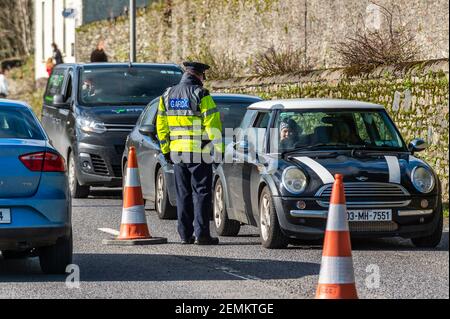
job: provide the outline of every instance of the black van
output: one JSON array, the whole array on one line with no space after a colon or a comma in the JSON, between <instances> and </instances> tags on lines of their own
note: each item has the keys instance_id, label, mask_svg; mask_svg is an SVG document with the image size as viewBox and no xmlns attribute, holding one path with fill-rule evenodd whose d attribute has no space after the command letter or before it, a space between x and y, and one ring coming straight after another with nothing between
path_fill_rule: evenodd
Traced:
<instances>
[{"instance_id":1,"label":"black van","mask_svg":"<svg viewBox=\"0 0 450 319\"><path fill-rule=\"evenodd\" d=\"M43 103L42 123L50 138L54 147L65 157L67 163L71 195L75 198L86 198L89 194L90 186L117 187L122 185L122 175L121 160L127 135L132 131L138 118L146 105L156 97L161 95L165 89L178 83L182 76L183 71L179 66L171 64L137 64L100 63L96 64L62 64L55 67L48 81Z\"/></svg>"}]
</instances>

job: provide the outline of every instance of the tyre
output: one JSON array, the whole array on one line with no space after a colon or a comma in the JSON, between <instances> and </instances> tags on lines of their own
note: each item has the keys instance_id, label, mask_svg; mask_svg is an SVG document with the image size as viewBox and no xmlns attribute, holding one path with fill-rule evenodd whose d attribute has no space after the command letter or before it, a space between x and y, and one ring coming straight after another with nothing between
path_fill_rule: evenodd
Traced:
<instances>
[{"instance_id":1,"label":"tyre","mask_svg":"<svg viewBox=\"0 0 450 319\"><path fill-rule=\"evenodd\" d=\"M162 166L158 171L156 176L155 191L155 208L159 218L162 219L177 219L177 213L176 208L170 204L167 190L164 172Z\"/></svg>"},{"instance_id":2,"label":"tyre","mask_svg":"<svg viewBox=\"0 0 450 319\"><path fill-rule=\"evenodd\" d=\"M89 196L90 188L89 186L83 186L79 184L76 171L76 163L72 151L69 156L68 163L68 175L69 185L70 191L72 198L86 198Z\"/></svg>"},{"instance_id":3,"label":"tyre","mask_svg":"<svg viewBox=\"0 0 450 319\"><path fill-rule=\"evenodd\" d=\"M434 248L438 246L441 241L442 237L443 227L443 218L442 209L439 209L437 213L441 214L440 215L438 223L432 234L428 236L412 238L411 240L414 245L419 248Z\"/></svg>"},{"instance_id":4,"label":"tyre","mask_svg":"<svg viewBox=\"0 0 450 319\"><path fill-rule=\"evenodd\" d=\"M40 248L39 252L39 256L40 264L42 271L46 274L65 274L66 270L66 267L72 263L73 250L72 235L71 236L58 239L55 245L46 247Z\"/></svg>"},{"instance_id":5,"label":"tyre","mask_svg":"<svg viewBox=\"0 0 450 319\"><path fill-rule=\"evenodd\" d=\"M279 249L288 247L289 242L288 238L282 233L279 223L275 208L273 202L272 194L266 185L261 193L259 205L260 225L261 242L263 247L271 249Z\"/></svg>"},{"instance_id":6,"label":"tyre","mask_svg":"<svg viewBox=\"0 0 450 319\"><path fill-rule=\"evenodd\" d=\"M216 231L219 236L237 236L240 230L240 222L238 221L229 219L228 216L225 201L224 192L224 188L220 179L217 180L214 190L213 213L214 211L214 223Z\"/></svg>"}]
</instances>

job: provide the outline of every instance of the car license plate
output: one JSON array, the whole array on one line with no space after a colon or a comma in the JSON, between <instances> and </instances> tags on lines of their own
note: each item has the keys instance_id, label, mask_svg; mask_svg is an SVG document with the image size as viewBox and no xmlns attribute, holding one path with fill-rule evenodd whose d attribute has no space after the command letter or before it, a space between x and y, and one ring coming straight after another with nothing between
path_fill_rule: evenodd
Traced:
<instances>
[{"instance_id":1,"label":"car license plate","mask_svg":"<svg viewBox=\"0 0 450 319\"><path fill-rule=\"evenodd\" d=\"M11 216L10 209L0 208L0 224L10 224L11 222Z\"/></svg>"},{"instance_id":2,"label":"car license plate","mask_svg":"<svg viewBox=\"0 0 450 319\"><path fill-rule=\"evenodd\" d=\"M348 210L347 213L348 217L348 221L353 222L376 221L392 221L392 210Z\"/></svg>"}]
</instances>

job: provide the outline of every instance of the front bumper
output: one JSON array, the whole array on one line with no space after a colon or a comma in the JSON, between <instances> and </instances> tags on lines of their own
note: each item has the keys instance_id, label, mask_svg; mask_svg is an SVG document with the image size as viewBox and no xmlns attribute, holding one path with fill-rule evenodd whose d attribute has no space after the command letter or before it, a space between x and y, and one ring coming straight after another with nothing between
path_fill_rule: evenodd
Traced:
<instances>
[{"instance_id":1,"label":"front bumper","mask_svg":"<svg viewBox=\"0 0 450 319\"><path fill-rule=\"evenodd\" d=\"M77 166L77 176L81 185L97 186L114 187L118 187L122 186L122 157L124 149L124 143L121 138L120 140L112 143L113 144L105 143L102 145L98 145L83 143L79 143L77 150L78 150L76 168Z\"/></svg>"},{"instance_id":2,"label":"front bumper","mask_svg":"<svg viewBox=\"0 0 450 319\"><path fill-rule=\"evenodd\" d=\"M437 225L441 211L437 195L433 197L412 197L404 201L404 206L398 207L398 205L391 207L385 205L388 200L380 200L378 204L374 201L367 205L361 204L364 200L352 199L348 199L349 203L358 203L355 205L348 205L347 209L357 210L360 209L392 209L392 221L382 222L349 222L351 236L355 238L368 238L397 237L409 238L427 236L431 234ZM274 197L274 203L282 231L290 238L305 239L322 239L325 233L328 210L322 202L316 198L296 198ZM297 209L297 201L303 201L307 206L303 209ZM421 207L421 199L427 199L429 204L426 208Z\"/></svg>"}]
</instances>

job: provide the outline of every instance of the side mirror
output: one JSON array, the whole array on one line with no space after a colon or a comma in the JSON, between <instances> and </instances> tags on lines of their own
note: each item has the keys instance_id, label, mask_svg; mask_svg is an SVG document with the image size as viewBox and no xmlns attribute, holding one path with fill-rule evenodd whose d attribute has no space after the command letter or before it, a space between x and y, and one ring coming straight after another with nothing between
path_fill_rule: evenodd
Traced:
<instances>
[{"instance_id":1,"label":"side mirror","mask_svg":"<svg viewBox=\"0 0 450 319\"><path fill-rule=\"evenodd\" d=\"M145 136L154 137L156 134L156 129L155 125L144 125L140 127L139 130L140 133Z\"/></svg>"},{"instance_id":2,"label":"side mirror","mask_svg":"<svg viewBox=\"0 0 450 319\"><path fill-rule=\"evenodd\" d=\"M60 94L55 94L53 98L53 105L56 107L64 108L68 108L70 104L64 101L64 96Z\"/></svg>"},{"instance_id":3,"label":"side mirror","mask_svg":"<svg viewBox=\"0 0 450 319\"><path fill-rule=\"evenodd\" d=\"M410 142L408 146L408 150L413 153L416 152L420 152L424 150L428 147L428 145L424 140L417 138Z\"/></svg>"}]
</instances>

